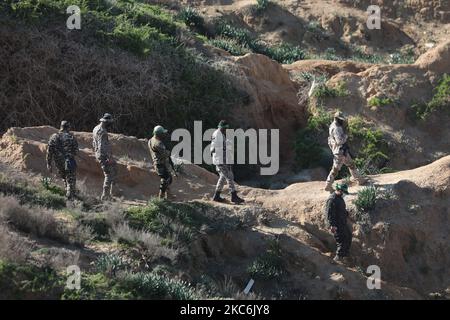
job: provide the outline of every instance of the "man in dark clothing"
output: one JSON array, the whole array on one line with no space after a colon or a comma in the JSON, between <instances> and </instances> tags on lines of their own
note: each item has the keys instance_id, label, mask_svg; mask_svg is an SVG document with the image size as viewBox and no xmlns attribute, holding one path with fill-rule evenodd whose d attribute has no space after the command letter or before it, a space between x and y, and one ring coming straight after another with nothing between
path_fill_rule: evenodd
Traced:
<instances>
[{"instance_id":1,"label":"man in dark clothing","mask_svg":"<svg viewBox=\"0 0 450 320\"><path fill-rule=\"evenodd\" d=\"M343 198L344 194L348 194L348 186L345 184L336 184L335 191L327 200L326 209L325 213L332 233L333 233L337 244L337 249L334 261L339 262L344 262L348 259L352 238L352 232L348 226L347 221L349 214L346 208L345 202Z\"/></svg>"}]
</instances>

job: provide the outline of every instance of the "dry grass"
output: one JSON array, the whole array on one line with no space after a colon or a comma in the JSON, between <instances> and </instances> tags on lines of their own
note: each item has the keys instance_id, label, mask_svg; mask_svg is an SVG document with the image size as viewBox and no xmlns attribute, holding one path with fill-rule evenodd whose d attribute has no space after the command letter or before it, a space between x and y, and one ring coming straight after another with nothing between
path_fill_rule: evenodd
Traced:
<instances>
[{"instance_id":1,"label":"dry grass","mask_svg":"<svg viewBox=\"0 0 450 320\"><path fill-rule=\"evenodd\" d=\"M4 259L9 261L18 263L26 261L33 247L32 243L24 237L10 230L4 225L0 225L0 259Z\"/></svg>"},{"instance_id":2,"label":"dry grass","mask_svg":"<svg viewBox=\"0 0 450 320\"><path fill-rule=\"evenodd\" d=\"M148 129L159 123L169 123L169 128L192 126L193 120L204 119L215 123L221 116L221 112L239 103L239 98L231 82L223 72L216 70L206 63L198 60L198 55L189 53L180 49L169 48L152 51L147 59L141 59L119 49L104 49L96 46L91 39L68 38L66 33L58 30L41 30L37 28L21 27L17 24L12 28L12 23L2 23L0 30L0 92L0 132L12 126L55 125L62 119L69 119L77 130L91 130L103 112L111 112L118 119L115 130L138 136L148 136Z\"/></svg>"},{"instance_id":3,"label":"dry grass","mask_svg":"<svg viewBox=\"0 0 450 320\"><path fill-rule=\"evenodd\" d=\"M83 245L92 238L92 233L89 227L77 223L72 224L58 220L55 216L54 211L39 207L27 207L20 204L16 198L12 197L0 197L0 220L4 223L12 226L19 231L31 234L37 237L42 237L65 243L79 245Z\"/></svg>"},{"instance_id":4,"label":"dry grass","mask_svg":"<svg viewBox=\"0 0 450 320\"><path fill-rule=\"evenodd\" d=\"M144 256L147 263L158 260L162 257L174 261L178 255L178 250L168 247L163 245L163 239L157 235L152 233L137 230L132 228L126 223L119 223L121 224L114 225L112 229L112 238L116 241L132 245L137 247L142 255Z\"/></svg>"},{"instance_id":5,"label":"dry grass","mask_svg":"<svg viewBox=\"0 0 450 320\"><path fill-rule=\"evenodd\" d=\"M50 248L42 248L33 253L33 259L36 264L42 267L50 268L56 270L66 270L67 267L73 265L78 265L80 256L80 252L76 250L70 250L66 248L48 247Z\"/></svg>"}]
</instances>

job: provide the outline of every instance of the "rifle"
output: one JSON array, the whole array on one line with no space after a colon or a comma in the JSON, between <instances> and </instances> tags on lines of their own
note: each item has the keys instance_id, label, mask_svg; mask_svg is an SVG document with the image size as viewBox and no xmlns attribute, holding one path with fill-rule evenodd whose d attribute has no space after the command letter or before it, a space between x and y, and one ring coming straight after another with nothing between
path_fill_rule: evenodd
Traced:
<instances>
[{"instance_id":1,"label":"rifle","mask_svg":"<svg viewBox=\"0 0 450 320\"><path fill-rule=\"evenodd\" d=\"M169 152L168 158L170 165L174 173L175 177L179 177L178 176L176 172L174 164L171 158L170 154ZM151 150L156 154L158 151L153 148L154 147L150 145Z\"/></svg>"},{"instance_id":2,"label":"rifle","mask_svg":"<svg viewBox=\"0 0 450 320\"><path fill-rule=\"evenodd\" d=\"M350 148L347 142L345 144L341 146L340 150L343 152L344 156L348 154L353 160L354 158L350 150Z\"/></svg>"}]
</instances>

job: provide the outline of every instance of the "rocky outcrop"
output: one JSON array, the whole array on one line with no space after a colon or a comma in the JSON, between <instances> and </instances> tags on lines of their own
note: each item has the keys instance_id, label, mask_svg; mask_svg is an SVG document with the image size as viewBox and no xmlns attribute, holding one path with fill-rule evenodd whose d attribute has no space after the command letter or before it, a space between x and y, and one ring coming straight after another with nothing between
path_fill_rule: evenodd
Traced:
<instances>
[{"instance_id":1,"label":"rocky outcrop","mask_svg":"<svg viewBox=\"0 0 450 320\"><path fill-rule=\"evenodd\" d=\"M378 65L362 64L351 62L314 60L310 61L300 61L285 67L290 73L292 79L298 79L303 72L309 72L315 74L324 74L330 78L327 84L328 87L344 86L348 93L342 97L321 98L320 101L314 98L310 101L312 105L319 105L331 111L340 109L349 115L363 118L382 130L388 138L391 148L391 161L388 166L398 169L405 169L417 167L435 160L446 154L450 148L450 130L442 123L446 116L444 112L439 112L425 121L414 121L414 111L411 107L418 103L425 103L431 100L434 93L434 89L444 74L450 70L450 42L446 42L430 50L421 56L414 64L406 65ZM369 103L374 98L384 98L392 100L389 104L382 106L374 106ZM436 135L441 138L435 140Z\"/></svg>"},{"instance_id":2,"label":"rocky outcrop","mask_svg":"<svg viewBox=\"0 0 450 320\"><path fill-rule=\"evenodd\" d=\"M422 69L439 75L443 73L450 73L450 41L441 44L435 48L427 52L421 56L419 58L416 62L415 65Z\"/></svg>"}]
</instances>

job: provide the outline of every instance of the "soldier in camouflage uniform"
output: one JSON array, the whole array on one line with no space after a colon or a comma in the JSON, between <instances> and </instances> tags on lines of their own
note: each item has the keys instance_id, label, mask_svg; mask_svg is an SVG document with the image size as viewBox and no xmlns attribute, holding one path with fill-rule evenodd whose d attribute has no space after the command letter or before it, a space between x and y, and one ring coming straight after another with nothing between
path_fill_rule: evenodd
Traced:
<instances>
[{"instance_id":1,"label":"soldier in camouflage uniform","mask_svg":"<svg viewBox=\"0 0 450 320\"><path fill-rule=\"evenodd\" d=\"M227 182L231 193L231 201L236 204L240 204L244 202L244 199L240 198L237 194L234 181L234 176L231 165L232 161L232 142L226 138L226 131L229 127L228 123L224 120L221 120L216 131L212 134L212 140L210 149L213 163L216 167L219 177L213 199L213 201L220 202L226 201L220 195L226 182Z\"/></svg>"},{"instance_id":2,"label":"soldier in camouflage uniform","mask_svg":"<svg viewBox=\"0 0 450 320\"><path fill-rule=\"evenodd\" d=\"M169 191L169 187L171 184L173 179L170 170L171 168L173 171L174 166L171 158L171 154L164 144L163 141L164 136L168 131L161 126L156 126L153 131L153 137L150 139L148 144L154 167L157 173L160 178L160 184L159 199L170 198Z\"/></svg>"},{"instance_id":3,"label":"soldier in camouflage uniform","mask_svg":"<svg viewBox=\"0 0 450 320\"><path fill-rule=\"evenodd\" d=\"M332 186L335 179L343 165L345 165L349 168L352 178L356 180L359 184L363 184L365 182L356 167L352 158L349 147L347 143L348 137L344 125L346 120L342 112L336 112L333 123L330 125L328 143L330 148L333 153L333 166L328 176L325 190L332 192L333 188Z\"/></svg>"},{"instance_id":4,"label":"soldier in camouflage uniform","mask_svg":"<svg viewBox=\"0 0 450 320\"><path fill-rule=\"evenodd\" d=\"M113 157L111 147L108 136L108 131L111 127L114 121L112 115L106 112L100 120L100 124L95 127L93 131L93 149L95 153L95 157L100 164L104 174L104 179L103 190L101 198L102 201L107 200L113 200L113 188L115 180L117 173L116 163Z\"/></svg>"},{"instance_id":5,"label":"soldier in camouflage uniform","mask_svg":"<svg viewBox=\"0 0 450 320\"><path fill-rule=\"evenodd\" d=\"M70 131L70 124L66 121L61 121L60 132L53 134L49 139L46 159L47 163L47 168L51 173L53 169L53 162L55 163L59 176L64 180L67 198L72 199L76 193L76 172L77 166L75 158L79 150L77 140Z\"/></svg>"}]
</instances>

